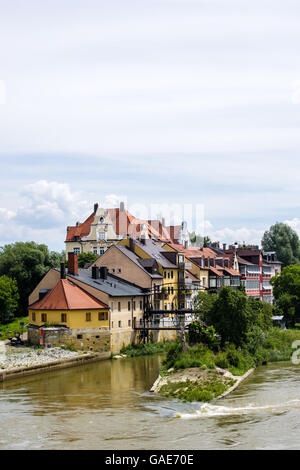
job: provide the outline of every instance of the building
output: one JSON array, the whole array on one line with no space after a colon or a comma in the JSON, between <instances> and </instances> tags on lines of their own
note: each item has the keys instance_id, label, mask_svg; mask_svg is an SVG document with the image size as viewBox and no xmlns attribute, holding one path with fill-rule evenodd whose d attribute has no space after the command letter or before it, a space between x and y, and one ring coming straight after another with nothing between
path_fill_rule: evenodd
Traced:
<instances>
[{"instance_id":1,"label":"building","mask_svg":"<svg viewBox=\"0 0 300 470\"><path fill-rule=\"evenodd\" d=\"M77 254L84 252L90 252L101 255L110 246L129 236L134 239L142 237L151 238L165 242L168 241L184 243L189 237L185 221L181 225L173 226L165 226L164 220L145 220L137 219L125 209L124 203L121 203L119 208L103 209L96 202L92 213L83 223L77 222L75 226L68 226L65 243L66 245L66 252L73 252Z\"/></svg>"},{"instance_id":2,"label":"building","mask_svg":"<svg viewBox=\"0 0 300 470\"><path fill-rule=\"evenodd\" d=\"M90 269L78 269L78 256L74 253L68 253L68 269L65 273L64 264L60 269L51 269L39 283L29 297L29 308L30 322L28 328L28 340L36 344L38 340L38 332L44 324L44 335L51 322L51 339L48 344L71 343L78 347L95 351L110 351L117 354L124 347L141 340L141 333L139 329L144 323L145 317L145 311L148 307L151 296L151 290L146 285L142 287L116 275L108 270L107 266L100 266L95 265ZM66 306L57 302L58 308L46 310L46 304L38 304L51 293L51 299L55 298L59 292L61 301L64 284L69 288L71 284L73 289L78 288L99 303L95 311L91 311L91 305L87 306L90 311L82 310L82 315L75 317L78 305L70 303L71 309L61 309ZM175 338L174 331L155 331L152 336L153 341ZM100 315L100 304L105 306L108 316L108 325L106 318L97 319L97 311ZM61 286L60 291L56 289L57 284ZM36 317L32 316L36 309ZM159 275L158 282L163 277ZM124 274L121 267L120 274ZM106 321L105 325L99 321ZM91 313L90 317L84 314ZM66 282L61 281L66 278ZM53 330L55 326L55 335Z\"/></svg>"},{"instance_id":3,"label":"building","mask_svg":"<svg viewBox=\"0 0 300 470\"><path fill-rule=\"evenodd\" d=\"M158 297L158 294L161 290L163 279L163 275L159 273L159 267L157 261L153 258L140 258L135 252L133 242L128 246L119 244L110 246L88 269L93 269L94 266L102 267L106 266L109 274L116 275L120 278L146 289L150 291L149 301L151 305L155 305L159 310L161 301Z\"/></svg>"},{"instance_id":4,"label":"building","mask_svg":"<svg viewBox=\"0 0 300 470\"><path fill-rule=\"evenodd\" d=\"M94 297L68 279L63 275L52 289L47 293L41 293L39 300L29 306L29 340L33 343L40 344L40 330L44 325L47 332L47 342L51 341L55 344L66 342L73 345L80 350L83 346L90 350L95 341L88 342L94 337L100 339L99 331L106 333L109 328L109 307L105 304ZM105 333L98 342L105 348L108 337Z\"/></svg>"},{"instance_id":5,"label":"building","mask_svg":"<svg viewBox=\"0 0 300 470\"><path fill-rule=\"evenodd\" d=\"M233 254L234 252L237 257L241 276L241 282L245 289L247 296L260 299L262 301L269 303L274 303L273 288L270 281L273 276L281 272L282 263L278 261L275 253L265 253L257 246L231 246L224 252Z\"/></svg>"}]
</instances>

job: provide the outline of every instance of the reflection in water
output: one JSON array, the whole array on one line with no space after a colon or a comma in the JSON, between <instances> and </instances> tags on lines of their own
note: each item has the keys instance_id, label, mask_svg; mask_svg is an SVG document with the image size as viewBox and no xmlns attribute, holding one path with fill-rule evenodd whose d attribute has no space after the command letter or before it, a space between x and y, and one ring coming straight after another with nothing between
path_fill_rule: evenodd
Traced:
<instances>
[{"instance_id":1,"label":"reflection in water","mask_svg":"<svg viewBox=\"0 0 300 470\"><path fill-rule=\"evenodd\" d=\"M38 449L42 448L91 449L243 449L281 448L300 449L297 437L300 425L300 389L299 368L288 363L278 363L260 368L229 397L213 403L187 403L160 398L148 392L157 376L161 360L159 355L122 360L106 361L30 377L17 381L8 382L0 385L0 412L1 416L0 449Z\"/></svg>"}]
</instances>

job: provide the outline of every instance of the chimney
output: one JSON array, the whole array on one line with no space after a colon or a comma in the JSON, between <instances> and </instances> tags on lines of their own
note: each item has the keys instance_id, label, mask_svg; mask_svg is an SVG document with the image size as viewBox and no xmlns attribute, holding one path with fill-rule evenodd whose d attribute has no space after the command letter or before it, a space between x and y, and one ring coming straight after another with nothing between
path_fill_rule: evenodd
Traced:
<instances>
[{"instance_id":1,"label":"chimney","mask_svg":"<svg viewBox=\"0 0 300 470\"><path fill-rule=\"evenodd\" d=\"M60 267L60 278L62 279L66 279L66 274L65 263L63 262L61 262Z\"/></svg>"},{"instance_id":2,"label":"chimney","mask_svg":"<svg viewBox=\"0 0 300 470\"><path fill-rule=\"evenodd\" d=\"M141 239L140 239L142 244L145 245L146 243L146 239L144 233L141 237Z\"/></svg>"},{"instance_id":3,"label":"chimney","mask_svg":"<svg viewBox=\"0 0 300 470\"><path fill-rule=\"evenodd\" d=\"M134 241L130 236L129 239L129 246L130 252L131 250L134 254Z\"/></svg>"},{"instance_id":4,"label":"chimney","mask_svg":"<svg viewBox=\"0 0 300 470\"><path fill-rule=\"evenodd\" d=\"M124 212L125 208L124 202L120 202L120 212Z\"/></svg>"},{"instance_id":5,"label":"chimney","mask_svg":"<svg viewBox=\"0 0 300 470\"><path fill-rule=\"evenodd\" d=\"M170 226L170 238L173 243L174 243L174 226Z\"/></svg>"},{"instance_id":6,"label":"chimney","mask_svg":"<svg viewBox=\"0 0 300 470\"><path fill-rule=\"evenodd\" d=\"M223 246L223 251L226 251L227 247L226 243L224 243Z\"/></svg>"},{"instance_id":7,"label":"chimney","mask_svg":"<svg viewBox=\"0 0 300 470\"><path fill-rule=\"evenodd\" d=\"M92 266L92 278L95 279L99 279L100 277L100 271L98 266Z\"/></svg>"},{"instance_id":8,"label":"chimney","mask_svg":"<svg viewBox=\"0 0 300 470\"><path fill-rule=\"evenodd\" d=\"M188 249L188 242L186 239L184 242L184 248L187 249Z\"/></svg>"},{"instance_id":9,"label":"chimney","mask_svg":"<svg viewBox=\"0 0 300 470\"><path fill-rule=\"evenodd\" d=\"M209 269L210 267L210 257L208 257L207 260L207 265Z\"/></svg>"},{"instance_id":10,"label":"chimney","mask_svg":"<svg viewBox=\"0 0 300 470\"><path fill-rule=\"evenodd\" d=\"M94 213L96 213L98 208L98 203L95 203L94 206Z\"/></svg>"},{"instance_id":11,"label":"chimney","mask_svg":"<svg viewBox=\"0 0 300 470\"><path fill-rule=\"evenodd\" d=\"M165 227L165 219L166 218L162 217L162 226Z\"/></svg>"},{"instance_id":12,"label":"chimney","mask_svg":"<svg viewBox=\"0 0 300 470\"><path fill-rule=\"evenodd\" d=\"M107 280L107 276L108 268L104 266L101 266L100 269L100 278L105 280L106 278Z\"/></svg>"},{"instance_id":13,"label":"chimney","mask_svg":"<svg viewBox=\"0 0 300 470\"><path fill-rule=\"evenodd\" d=\"M68 273L74 275L78 275L78 256L76 253L70 252L68 254Z\"/></svg>"},{"instance_id":14,"label":"chimney","mask_svg":"<svg viewBox=\"0 0 300 470\"><path fill-rule=\"evenodd\" d=\"M225 267L229 268L229 258L225 258L224 261L224 263Z\"/></svg>"}]
</instances>

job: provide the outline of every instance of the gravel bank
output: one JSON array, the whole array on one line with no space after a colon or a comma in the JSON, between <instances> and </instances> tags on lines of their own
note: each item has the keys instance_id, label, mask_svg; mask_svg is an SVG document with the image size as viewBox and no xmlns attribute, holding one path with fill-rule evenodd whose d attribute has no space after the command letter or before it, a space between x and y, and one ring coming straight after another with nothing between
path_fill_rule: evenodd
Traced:
<instances>
[{"instance_id":1,"label":"gravel bank","mask_svg":"<svg viewBox=\"0 0 300 470\"><path fill-rule=\"evenodd\" d=\"M0 370L9 370L17 368L27 367L42 364L50 363L64 359L73 358L80 356L85 353L78 351L71 351L56 347L44 349L25 347L16 348L7 346L3 349L3 345L0 352Z\"/></svg>"}]
</instances>

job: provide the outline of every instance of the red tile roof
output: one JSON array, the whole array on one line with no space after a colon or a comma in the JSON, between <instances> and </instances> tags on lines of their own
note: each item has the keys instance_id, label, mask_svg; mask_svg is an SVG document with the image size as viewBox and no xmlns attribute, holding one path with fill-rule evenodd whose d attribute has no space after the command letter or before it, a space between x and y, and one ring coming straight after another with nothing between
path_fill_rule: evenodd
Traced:
<instances>
[{"instance_id":1,"label":"red tile roof","mask_svg":"<svg viewBox=\"0 0 300 470\"><path fill-rule=\"evenodd\" d=\"M180 234L181 226L175 226L165 227L160 220L147 220L137 219L126 210L121 211L119 208L106 209L109 216L112 221L114 230L116 234L125 237L130 234L133 238L141 235L142 225L147 223L148 229L148 236L165 241L174 241L178 239ZM95 212L94 212L82 223L80 223L76 226L72 226L68 227L66 242L70 241L74 241L74 237L77 236L80 238L87 236L90 232L90 227L94 220Z\"/></svg>"},{"instance_id":2,"label":"red tile roof","mask_svg":"<svg viewBox=\"0 0 300 470\"><path fill-rule=\"evenodd\" d=\"M40 300L29 306L30 309L45 310L68 310L91 309L103 309L109 307L67 279L60 279L53 289Z\"/></svg>"}]
</instances>

